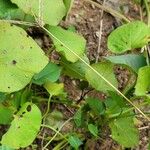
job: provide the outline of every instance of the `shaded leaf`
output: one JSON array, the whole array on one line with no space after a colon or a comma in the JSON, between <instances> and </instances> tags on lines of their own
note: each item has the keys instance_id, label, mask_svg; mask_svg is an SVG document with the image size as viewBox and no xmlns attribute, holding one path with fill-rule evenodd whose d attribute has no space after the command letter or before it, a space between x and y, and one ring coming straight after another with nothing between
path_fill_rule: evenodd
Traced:
<instances>
[{"instance_id":1,"label":"shaded leaf","mask_svg":"<svg viewBox=\"0 0 150 150\"><path fill-rule=\"evenodd\" d=\"M84 55L86 42L84 38L73 32L69 31L57 26L58 27L50 26L49 25L48 29L55 37L61 41L70 49L79 56L82 57ZM76 56L65 47L62 44L52 37L52 39L56 48L56 50L62 54L63 55L64 55L67 60L71 62L76 62L79 58Z\"/></svg>"},{"instance_id":2,"label":"shaded leaf","mask_svg":"<svg viewBox=\"0 0 150 150\"><path fill-rule=\"evenodd\" d=\"M130 67L136 72L138 72L138 70L142 67L147 65L146 60L146 58L142 55L130 54L126 54L128 55L113 56L109 56L104 58L114 63L119 64L124 64Z\"/></svg>"},{"instance_id":3,"label":"shaded leaf","mask_svg":"<svg viewBox=\"0 0 150 150\"><path fill-rule=\"evenodd\" d=\"M65 15L66 14L66 10L65 6L63 2L63 0L45 0L43 3L43 9L41 8L42 10L43 20L45 24L53 25L55 25L53 26L58 25L61 20ZM30 15L38 17L39 15L39 1L35 0L26 0L22 1L18 0L10 0L14 3L17 4L19 8L23 10L26 14L30 14Z\"/></svg>"},{"instance_id":4,"label":"shaded leaf","mask_svg":"<svg viewBox=\"0 0 150 150\"><path fill-rule=\"evenodd\" d=\"M106 62L101 62L103 63L92 64L91 66L104 77L112 84L117 88L118 85L117 80L114 73L114 65L110 63ZM89 67L86 72L86 75L85 76L87 80L91 85L94 88L99 91L107 92L108 90L112 91L110 90L114 91L114 89L109 85L99 76L92 70Z\"/></svg>"},{"instance_id":5,"label":"shaded leaf","mask_svg":"<svg viewBox=\"0 0 150 150\"><path fill-rule=\"evenodd\" d=\"M49 82L54 82L58 80L60 76L61 71L61 67L60 67L53 63L49 62L45 68L39 73L34 76L33 79L33 83L38 84L36 85L41 85L45 83L46 82L51 81Z\"/></svg>"},{"instance_id":6,"label":"shaded leaf","mask_svg":"<svg viewBox=\"0 0 150 150\"><path fill-rule=\"evenodd\" d=\"M150 67L148 66L140 68L139 72L138 73L138 77L137 82L135 88L135 94L138 96L146 96L144 95L150 96L149 94L150 90Z\"/></svg>"},{"instance_id":7,"label":"shaded leaf","mask_svg":"<svg viewBox=\"0 0 150 150\"><path fill-rule=\"evenodd\" d=\"M1 83L0 90L2 92L12 92L17 91L25 87L30 81L34 74L38 73L45 67L48 62L48 58L46 57L44 53L41 49L35 42L32 38L28 37L26 32L21 28L16 26L11 26L10 24L1 22L0 25L0 42L1 40L0 49L0 60L1 58L0 65L0 71L2 72L0 75L0 85ZM8 43L9 40L9 45Z\"/></svg>"},{"instance_id":8,"label":"shaded leaf","mask_svg":"<svg viewBox=\"0 0 150 150\"><path fill-rule=\"evenodd\" d=\"M13 117L14 109L11 107L7 107L1 104L0 105L0 124L1 124L5 125L10 124L13 119Z\"/></svg>"},{"instance_id":9,"label":"shaded leaf","mask_svg":"<svg viewBox=\"0 0 150 150\"><path fill-rule=\"evenodd\" d=\"M2 145L1 147L0 145L0 150L16 150L14 149L10 148L7 146Z\"/></svg>"},{"instance_id":10,"label":"shaded leaf","mask_svg":"<svg viewBox=\"0 0 150 150\"><path fill-rule=\"evenodd\" d=\"M1 143L15 149L24 148L30 145L36 137L38 132L39 132L40 127L42 118L41 113L37 106L34 104L30 103L26 103L20 110L17 114L12 122L10 127L8 131L3 135Z\"/></svg>"},{"instance_id":11,"label":"shaded leaf","mask_svg":"<svg viewBox=\"0 0 150 150\"><path fill-rule=\"evenodd\" d=\"M103 102L99 99L93 98L87 98L86 101L89 106L93 112L97 115L99 115L103 114L105 110Z\"/></svg>"},{"instance_id":12,"label":"shaded leaf","mask_svg":"<svg viewBox=\"0 0 150 150\"><path fill-rule=\"evenodd\" d=\"M87 65L81 61L80 60L74 63L72 63L64 59L61 61L61 63L63 67L63 72L64 74L69 76L72 77L79 79L85 79L85 74L87 67ZM83 58L89 65L89 61L87 57L85 55Z\"/></svg>"},{"instance_id":13,"label":"shaded leaf","mask_svg":"<svg viewBox=\"0 0 150 150\"><path fill-rule=\"evenodd\" d=\"M130 23L122 25L112 32L108 38L108 46L109 50L110 50L115 53L122 53L136 48L140 48L144 46L148 43L150 34L150 30L148 26L144 23L140 21L135 21Z\"/></svg>"}]
</instances>

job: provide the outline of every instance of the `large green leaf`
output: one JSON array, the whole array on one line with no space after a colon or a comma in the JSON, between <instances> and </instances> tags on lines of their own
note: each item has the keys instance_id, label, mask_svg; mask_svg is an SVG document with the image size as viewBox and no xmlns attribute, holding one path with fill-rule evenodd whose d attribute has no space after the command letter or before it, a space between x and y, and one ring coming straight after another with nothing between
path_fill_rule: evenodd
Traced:
<instances>
[{"instance_id":1,"label":"large green leaf","mask_svg":"<svg viewBox=\"0 0 150 150\"><path fill-rule=\"evenodd\" d=\"M131 50L136 48L140 48L147 44L149 40L150 34L150 30L148 26L144 23L139 21L134 21L136 22L133 22L123 25L112 32L108 38L108 47L112 52L117 53L122 53L128 51L126 50Z\"/></svg>"},{"instance_id":2,"label":"large green leaf","mask_svg":"<svg viewBox=\"0 0 150 150\"><path fill-rule=\"evenodd\" d=\"M43 3L42 5L41 3L41 15L43 15L43 20L45 24L53 25L55 25L53 26L58 25L58 24L63 17L64 17L66 13L66 9L64 4L63 1L64 0L44 0ZM21 0L23 1L17 0L10 0L14 3L17 4L19 8L20 8L27 14L29 14L33 16L38 17L39 15L39 1L37 0Z\"/></svg>"},{"instance_id":3,"label":"large green leaf","mask_svg":"<svg viewBox=\"0 0 150 150\"><path fill-rule=\"evenodd\" d=\"M92 67L104 77L112 84L117 88L118 85L117 80L115 77L114 70L114 65L108 62L101 62L103 63L99 63L91 65ZM105 92L109 91L107 90L113 91L114 89L109 85L99 76L91 69L89 67L86 72L86 78L91 85L93 87L97 90Z\"/></svg>"},{"instance_id":4,"label":"large green leaf","mask_svg":"<svg viewBox=\"0 0 150 150\"><path fill-rule=\"evenodd\" d=\"M26 32L21 28L16 26L12 26L9 24L5 23L1 22L3 23L0 23L0 73L1 71L0 78L0 91L3 92L13 92L21 89L27 85L30 81L34 74L38 73L45 67L48 62L48 58L46 57L44 53L41 49L35 42L32 38L28 37Z\"/></svg>"},{"instance_id":5,"label":"large green leaf","mask_svg":"<svg viewBox=\"0 0 150 150\"><path fill-rule=\"evenodd\" d=\"M135 94L138 96L146 96L144 95L150 96L149 91L150 93L150 67L148 66L144 67L143 67L139 70L138 75L138 77L137 82L135 88Z\"/></svg>"},{"instance_id":6,"label":"large green leaf","mask_svg":"<svg viewBox=\"0 0 150 150\"><path fill-rule=\"evenodd\" d=\"M147 62L146 64L146 59L143 55L130 54L126 55L114 56L109 56L104 58L114 63L119 64L124 64L130 67L136 72L138 72L139 68L144 67L142 66L146 66Z\"/></svg>"},{"instance_id":7,"label":"large green leaf","mask_svg":"<svg viewBox=\"0 0 150 150\"><path fill-rule=\"evenodd\" d=\"M51 62L50 61L48 65L47 63L47 66L39 73L35 75L33 79L33 83L40 85L44 84L46 82L51 81L49 82L54 82L58 80L60 76L61 71L61 67L60 67L55 64Z\"/></svg>"},{"instance_id":8,"label":"large green leaf","mask_svg":"<svg viewBox=\"0 0 150 150\"><path fill-rule=\"evenodd\" d=\"M128 148L129 147L134 147L138 144L139 140L139 134L137 129L134 124L133 117L120 117L118 118L117 118L110 122L109 127L110 125L112 136L112 138L117 141L117 142L123 146Z\"/></svg>"},{"instance_id":9,"label":"large green leaf","mask_svg":"<svg viewBox=\"0 0 150 150\"><path fill-rule=\"evenodd\" d=\"M60 27L49 26L48 29L53 35L61 41L70 49L79 56L82 57L85 51L85 48L86 42L84 38L75 33L64 29ZM67 60L71 62L75 62L79 59L76 55L71 52L58 41L52 37L53 41L57 51L61 53L65 56Z\"/></svg>"},{"instance_id":10,"label":"large green leaf","mask_svg":"<svg viewBox=\"0 0 150 150\"><path fill-rule=\"evenodd\" d=\"M1 142L1 144L6 145L12 148L17 149L26 147L31 144L36 137L38 132L39 132L40 127L42 118L41 113L37 106L34 104L30 103L26 103L17 114L12 122L10 127L8 131L3 135Z\"/></svg>"}]
</instances>

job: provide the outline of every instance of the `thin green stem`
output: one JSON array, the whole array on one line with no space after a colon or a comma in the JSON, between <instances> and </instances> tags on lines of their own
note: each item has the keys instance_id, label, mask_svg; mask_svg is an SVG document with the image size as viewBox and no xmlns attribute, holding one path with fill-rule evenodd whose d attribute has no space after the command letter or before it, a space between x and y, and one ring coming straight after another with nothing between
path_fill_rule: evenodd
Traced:
<instances>
[{"instance_id":1,"label":"thin green stem","mask_svg":"<svg viewBox=\"0 0 150 150\"><path fill-rule=\"evenodd\" d=\"M59 134L61 130L66 124L72 120L72 118L69 118L68 120L63 123L61 127L60 127L56 133L52 138L42 149L43 150L45 150L49 144L54 140L52 139L56 139L54 138Z\"/></svg>"},{"instance_id":2,"label":"thin green stem","mask_svg":"<svg viewBox=\"0 0 150 150\"><path fill-rule=\"evenodd\" d=\"M42 124L41 127L48 128L50 129L61 136L61 137L67 141L67 139L64 135L59 132L57 131L59 130L57 130L52 127L48 125Z\"/></svg>"},{"instance_id":3,"label":"thin green stem","mask_svg":"<svg viewBox=\"0 0 150 150\"><path fill-rule=\"evenodd\" d=\"M121 92L111 83L100 73L96 70L90 65L82 58L77 54L74 52L76 51L71 49L66 45L59 39L48 30L46 28L42 27L43 29L44 30L52 37L63 45L67 50L73 54L81 61L89 68L103 80L110 86L121 96L129 103L141 114L149 121L150 121L150 118L146 115L132 102Z\"/></svg>"},{"instance_id":4,"label":"thin green stem","mask_svg":"<svg viewBox=\"0 0 150 150\"><path fill-rule=\"evenodd\" d=\"M49 112L50 110L50 104L51 98L52 96L50 94L47 105L47 109L44 115L43 114L43 118L45 118Z\"/></svg>"},{"instance_id":5,"label":"thin green stem","mask_svg":"<svg viewBox=\"0 0 150 150\"><path fill-rule=\"evenodd\" d=\"M102 5L91 0L83 0L85 1L96 6L97 7L103 10L108 13L109 13L113 16L121 19L124 20L124 21L129 23L131 21L122 14L117 11L116 11L113 9L104 5Z\"/></svg>"}]
</instances>

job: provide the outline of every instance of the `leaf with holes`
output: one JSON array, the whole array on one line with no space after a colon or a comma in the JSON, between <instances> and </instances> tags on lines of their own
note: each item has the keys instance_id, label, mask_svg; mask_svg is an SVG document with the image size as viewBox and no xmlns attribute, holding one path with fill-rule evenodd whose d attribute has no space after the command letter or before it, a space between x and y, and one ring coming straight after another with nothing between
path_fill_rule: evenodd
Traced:
<instances>
[{"instance_id":1,"label":"leaf with holes","mask_svg":"<svg viewBox=\"0 0 150 150\"><path fill-rule=\"evenodd\" d=\"M99 63L91 65L91 67L92 67L100 74L108 80L113 86L117 88L118 84L117 80L114 73L114 65L112 63L106 62L101 62L103 63ZM108 90L113 91L115 90L109 85L98 75L92 70L89 67L86 71L86 78L91 85L93 87L97 90L100 91L107 92Z\"/></svg>"},{"instance_id":2,"label":"leaf with holes","mask_svg":"<svg viewBox=\"0 0 150 150\"><path fill-rule=\"evenodd\" d=\"M64 29L60 27L57 27L49 26L48 29L50 32L51 33L58 39L65 44L68 48L67 48L65 47L58 41L53 37L52 38L53 41L57 51L61 53L63 55L64 55L67 60L74 63L75 62L79 59L76 55L80 56L81 58L84 55L86 43L85 39L81 36L79 36L79 35L75 33ZM76 54L73 54L70 50L69 52L68 47L70 49Z\"/></svg>"},{"instance_id":3,"label":"leaf with holes","mask_svg":"<svg viewBox=\"0 0 150 150\"><path fill-rule=\"evenodd\" d=\"M150 94L150 67L148 66L145 67L142 67L139 71L138 73L138 77L137 82L135 88L135 94L138 96L146 96L144 95L150 96L149 92Z\"/></svg>"},{"instance_id":4,"label":"leaf with holes","mask_svg":"<svg viewBox=\"0 0 150 150\"><path fill-rule=\"evenodd\" d=\"M134 21L136 22L133 22L123 25L112 32L108 38L108 47L112 52L117 53L122 53L136 48L140 48L144 46L149 42L150 33L150 29L145 23L138 21Z\"/></svg>"},{"instance_id":5,"label":"leaf with holes","mask_svg":"<svg viewBox=\"0 0 150 150\"><path fill-rule=\"evenodd\" d=\"M31 144L36 137L38 132L39 132L40 127L42 118L41 113L38 107L34 104L30 103L25 103L27 104L24 104L13 120L9 129L3 136L1 142L1 144L6 145L12 148L17 149L26 147Z\"/></svg>"},{"instance_id":6,"label":"leaf with holes","mask_svg":"<svg viewBox=\"0 0 150 150\"><path fill-rule=\"evenodd\" d=\"M0 78L0 91L3 92L12 92L17 91L25 87L30 81L34 74L38 73L45 67L48 62L48 58L46 57L44 53L41 49L35 42L32 38L28 37L27 33L22 29L21 28L16 26L12 26L9 24L1 22L0 25L0 42L0 73L1 71ZM9 45L8 43L9 40Z\"/></svg>"},{"instance_id":7,"label":"leaf with holes","mask_svg":"<svg viewBox=\"0 0 150 150\"><path fill-rule=\"evenodd\" d=\"M26 14L29 14L38 18L39 16L39 11L41 11L41 15L43 16L43 20L45 24L53 25L55 25L53 26L58 25L61 20L65 15L66 14L66 10L65 6L63 2L63 0L44 0L42 3L42 0L40 5L38 0L21 0L23 1L17 0L10 0L14 3L17 4L19 8L23 10Z\"/></svg>"}]
</instances>

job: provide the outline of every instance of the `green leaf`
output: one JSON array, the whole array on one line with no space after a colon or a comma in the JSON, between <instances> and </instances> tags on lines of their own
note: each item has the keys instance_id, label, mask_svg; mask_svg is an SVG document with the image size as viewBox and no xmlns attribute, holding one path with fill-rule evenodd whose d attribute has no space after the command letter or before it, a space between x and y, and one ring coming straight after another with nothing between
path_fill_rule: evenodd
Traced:
<instances>
[{"instance_id":1,"label":"green leaf","mask_svg":"<svg viewBox=\"0 0 150 150\"><path fill-rule=\"evenodd\" d=\"M99 99L93 98L87 98L86 101L89 106L93 112L97 115L99 115L103 114L105 110L103 102Z\"/></svg>"},{"instance_id":2,"label":"green leaf","mask_svg":"<svg viewBox=\"0 0 150 150\"><path fill-rule=\"evenodd\" d=\"M6 98L6 94L1 92L0 93L0 103L4 101Z\"/></svg>"},{"instance_id":3,"label":"green leaf","mask_svg":"<svg viewBox=\"0 0 150 150\"><path fill-rule=\"evenodd\" d=\"M123 25L112 32L108 38L108 47L112 52L117 53L122 53L136 48L140 48L148 44L150 34L150 30L148 26L144 23L139 21L136 21Z\"/></svg>"},{"instance_id":4,"label":"green leaf","mask_svg":"<svg viewBox=\"0 0 150 150\"><path fill-rule=\"evenodd\" d=\"M26 103L20 110L17 114L12 122L10 127L8 131L3 135L2 139L1 144L6 145L10 147L15 149L24 148L30 145L36 137L38 132L39 132L40 127L42 118L41 113L38 107L34 104L30 103Z\"/></svg>"},{"instance_id":5,"label":"green leaf","mask_svg":"<svg viewBox=\"0 0 150 150\"><path fill-rule=\"evenodd\" d=\"M112 136L112 138L118 142L118 143L127 148L132 147L136 147L134 146L138 145L139 139L139 134L137 129L134 124L133 117L120 117L118 118L117 118L110 122L109 127L110 125Z\"/></svg>"},{"instance_id":6,"label":"green leaf","mask_svg":"<svg viewBox=\"0 0 150 150\"><path fill-rule=\"evenodd\" d=\"M17 5L11 3L10 0L0 0L0 17L1 19L16 20L20 20L24 21L23 20L27 21L31 21L31 23L34 19L32 16L25 14L22 10L17 7Z\"/></svg>"},{"instance_id":7,"label":"green leaf","mask_svg":"<svg viewBox=\"0 0 150 150\"><path fill-rule=\"evenodd\" d=\"M124 108L128 107L126 105L126 101L119 95L114 92L110 92L109 90L109 95L110 95L105 101L106 109L106 113L111 116L115 114L118 115L119 115L123 112Z\"/></svg>"},{"instance_id":8,"label":"green leaf","mask_svg":"<svg viewBox=\"0 0 150 150\"><path fill-rule=\"evenodd\" d=\"M12 107L8 107L1 104L0 105L0 124L1 124L5 125L10 124L13 119L13 117L14 109Z\"/></svg>"},{"instance_id":9,"label":"green leaf","mask_svg":"<svg viewBox=\"0 0 150 150\"><path fill-rule=\"evenodd\" d=\"M79 108L77 112L75 113L74 117L74 121L77 127L80 127L83 123L83 119L84 121L83 116L82 108L83 107Z\"/></svg>"},{"instance_id":10,"label":"green leaf","mask_svg":"<svg viewBox=\"0 0 150 150\"><path fill-rule=\"evenodd\" d=\"M2 72L0 75L0 85L1 83L0 90L2 92L12 92L17 91L25 87L30 81L34 74L38 73L45 67L48 62L48 58L46 57L44 53L41 49L35 42L32 38L28 37L26 32L21 28L16 26L11 26L11 25L7 23L1 22L0 25L0 72ZM9 40L9 45L8 43Z\"/></svg>"},{"instance_id":11,"label":"green leaf","mask_svg":"<svg viewBox=\"0 0 150 150\"><path fill-rule=\"evenodd\" d=\"M148 66L144 67L143 67L139 70L138 75L138 77L137 82L135 88L135 94L138 96L146 96L144 95L150 96L149 94L150 90L150 67Z\"/></svg>"},{"instance_id":12,"label":"green leaf","mask_svg":"<svg viewBox=\"0 0 150 150\"><path fill-rule=\"evenodd\" d=\"M48 92L50 95L55 96L59 95L64 93L64 84L62 83L58 83L46 82L44 85L44 87Z\"/></svg>"},{"instance_id":13,"label":"green leaf","mask_svg":"<svg viewBox=\"0 0 150 150\"><path fill-rule=\"evenodd\" d=\"M147 62L146 64L146 58L142 55L130 54L126 54L128 55L113 56L109 56L104 58L112 62L113 63L119 64L123 64L128 66L132 68L135 72L139 72L138 71L141 67L146 66Z\"/></svg>"},{"instance_id":14,"label":"green leaf","mask_svg":"<svg viewBox=\"0 0 150 150\"><path fill-rule=\"evenodd\" d=\"M78 149L81 144L82 146L82 141L75 135L71 136L70 135L68 141L71 146L77 150Z\"/></svg>"},{"instance_id":15,"label":"green leaf","mask_svg":"<svg viewBox=\"0 0 150 150\"><path fill-rule=\"evenodd\" d=\"M117 80L114 73L114 65L112 63L106 62L101 62L103 63L99 63L91 65L91 67L92 67L104 77L112 84L117 88L118 84ZM86 75L85 76L88 81L91 85L92 87L99 91L107 92L108 90L112 91L110 90L114 91L114 89L109 85L99 76L92 70L89 67L86 72Z\"/></svg>"},{"instance_id":16,"label":"green leaf","mask_svg":"<svg viewBox=\"0 0 150 150\"><path fill-rule=\"evenodd\" d=\"M61 71L61 67L60 67L53 63L49 62L49 64L47 64L47 65L40 73L36 74L33 78L33 83L38 84L36 85L41 85L45 83L46 82L51 81L49 82L54 82L58 80L60 76Z\"/></svg>"},{"instance_id":17,"label":"green leaf","mask_svg":"<svg viewBox=\"0 0 150 150\"><path fill-rule=\"evenodd\" d=\"M45 0L43 3L43 10L41 7L42 14L43 16L43 20L45 24L53 25L55 25L53 26L58 25L61 20L65 15L66 14L66 10L65 6L63 2L63 0ZM17 4L19 8L23 10L26 14L29 14L33 16L38 17L39 15L39 1L35 0L22 0L24 1L16 0L10 0L14 3Z\"/></svg>"},{"instance_id":18,"label":"green leaf","mask_svg":"<svg viewBox=\"0 0 150 150\"><path fill-rule=\"evenodd\" d=\"M87 65L81 61L80 60L74 63L72 63L64 59L61 61L61 63L63 67L63 72L64 74L69 76L72 77L79 79L85 79L85 74L87 67ZM89 65L89 61L87 57L85 55L83 58Z\"/></svg>"},{"instance_id":19,"label":"green leaf","mask_svg":"<svg viewBox=\"0 0 150 150\"><path fill-rule=\"evenodd\" d=\"M92 134L96 137L98 137L98 130L97 126L93 125L94 124L89 124L88 127L88 129L90 132Z\"/></svg>"},{"instance_id":20,"label":"green leaf","mask_svg":"<svg viewBox=\"0 0 150 150\"><path fill-rule=\"evenodd\" d=\"M81 36L79 36L79 35L75 33L64 29L60 27L49 26L48 29L50 32L51 33L58 39L62 42L70 49L79 56L82 57L84 55L86 43L85 39ZM58 41L52 37L52 39L56 48L56 50L62 54L63 55L64 55L67 60L74 63L75 62L79 59L77 56L76 56L65 47Z\"/></svg>"}]
</instances>

